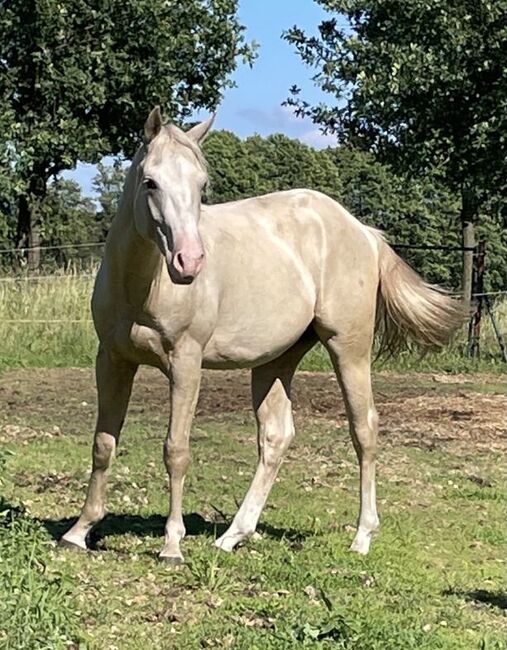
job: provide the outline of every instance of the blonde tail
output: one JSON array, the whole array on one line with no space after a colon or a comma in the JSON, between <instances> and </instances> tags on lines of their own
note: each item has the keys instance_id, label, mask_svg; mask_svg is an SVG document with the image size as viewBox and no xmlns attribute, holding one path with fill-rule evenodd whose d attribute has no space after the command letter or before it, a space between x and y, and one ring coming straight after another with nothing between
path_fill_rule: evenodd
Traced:
<instances>
[{"instance_id":1,"label":"blonde tail","mask_svg":"<svg viewBox=\"0 0 507 650\"><path fill-rule=\"evenodd\" d=\"M394 251L386 242L379 231L371 229L378 241L380 279L377 306L377 327L381 334L379 354L387 353L392 354L406 348L412 342L424 348L438 348L448 343L455 330L464 322L466 311L462 303L452 298L441 288L427 283L406 263Z\"/></svg>"}]
</instances>

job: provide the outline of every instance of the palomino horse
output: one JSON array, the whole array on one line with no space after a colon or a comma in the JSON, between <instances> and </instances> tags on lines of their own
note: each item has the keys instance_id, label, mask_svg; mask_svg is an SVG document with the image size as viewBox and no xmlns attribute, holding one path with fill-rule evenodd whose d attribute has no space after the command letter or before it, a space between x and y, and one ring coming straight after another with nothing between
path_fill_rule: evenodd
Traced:
<instances>
[{"instance_id":1,"label":"palomino horse","mask_svg":"<svg viewBox=\"0 0 507 650\"><path fill-rule=\"evenodd\" d=\"M200 385L201 369L252 368L253 405L258 425L259 461L253 481L228 530L215 543L228 552L254 532L283 456L294 434L291 406L291 381L302 356L320 340L330 355L345 401L352 439L360 465L360 510L357 530L351 549L367 554L372 535L378 528L375 491L375 468L377 417L372 395L370 373L371 350L376 323L383 322L384 344L391 350L410 338L426 346L442 345L462 318L460 305L424 281L399 258L376 231L361 224L335 201L315 191L298 189L212 206L201 205L201 193L207 181L206 166L199 145L211 126L212 118L184 132L172 124L163 124L158 107L151 112L145 125L145 143L138 151L129 172L118 211L111 228L93 293L92 312L100 343L97 359L98 417L93 447L93 467L86 500L78 521L60 540L65 545L85 549L88 532L105 514L106 478L125 416L134 376L140 363L158 367L169 379L171 390L170 422L164 446L164 459L170 481L170 510L160 557L177 565L184 560L179 546L185 532L182 514L183 485L189 462L189 436Z\"/></svg>"}]
</instances>

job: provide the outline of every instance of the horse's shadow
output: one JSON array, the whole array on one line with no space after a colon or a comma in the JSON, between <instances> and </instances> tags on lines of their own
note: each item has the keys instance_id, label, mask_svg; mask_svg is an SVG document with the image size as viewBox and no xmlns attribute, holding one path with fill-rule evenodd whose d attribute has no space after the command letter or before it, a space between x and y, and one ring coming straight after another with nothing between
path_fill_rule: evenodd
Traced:
<instances>
[{"instance_id":1,"label":"horse's shadow","mask_svg":"<svg viewBox=\"0 0 507 650\"><path fill-rule=\"evenodd\" d=\"M155 514L147 516L118 513L110 513L91 531L88 541L88 545L91 550L107 550L107 538L110 536L132 534L138 537L163 537L166 519L161 515ZM229 524L225 521L209 521L196 512L184 516L184 523L187 536L206 536L212 538L220 536L227 528ZM315 533L287 528L279 528L260 523L257 528L259 532L268 537L281 540L285 538L293 549L301 548L306 538ZM56 541L74 524L75 518L63 518L61 519L41 519L40 523L45 527L51 537Z\"/></svg>"},{"instance_id":2,"label":"horse's shadow","mask_svg":"<svg viewBox=\"0 0 507 650\"><path fill-rule=\"evenodd\" d=\"M481 589L471 590L470 591L451 589L447 589L442 593L449 596L457 596L463 598L467 601L476 603L480 603L496 607L502 610L507 610L507 593L499 591L490 591Z\"/></svg>"}]
</instances>

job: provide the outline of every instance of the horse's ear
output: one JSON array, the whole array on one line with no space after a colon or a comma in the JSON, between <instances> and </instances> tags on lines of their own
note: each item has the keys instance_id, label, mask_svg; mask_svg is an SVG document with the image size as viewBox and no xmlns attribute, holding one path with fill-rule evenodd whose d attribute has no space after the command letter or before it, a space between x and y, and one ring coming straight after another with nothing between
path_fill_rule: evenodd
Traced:
<instances>
[{"instance_id":1,"label":"horse's ear","mask_svg":"<svg viewBox=\"0 0 507 650\"><path fill-rule=\"evenodd\" d=\"M204 140L208 133L212 125L215 118L215 113L213 113L207 120L196 125L189 129L186 133L187 137L193 140L198 144L199 144Z\"/></svg>"},{"instance_id":2,"label":"horse's ear","mask_svg":"<svg viewBox=\"0 0 507 650\"><path fill-rule=\"evenodd\" d=\"M156 106L150 113L145 123L144 128L144 134L146 143L148 143L156 137L160 131L163 124L160 106Z\"/></svg>"}]
</instances>

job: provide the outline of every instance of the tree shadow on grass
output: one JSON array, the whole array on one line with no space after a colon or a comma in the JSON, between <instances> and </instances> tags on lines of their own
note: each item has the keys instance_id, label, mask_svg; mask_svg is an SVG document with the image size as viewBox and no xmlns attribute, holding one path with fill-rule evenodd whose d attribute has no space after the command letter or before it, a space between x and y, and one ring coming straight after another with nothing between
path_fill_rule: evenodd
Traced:
<instances>
[{"instance_id":1,"label":"tree shadow on grass","mask_svg":"<svg viewBox=\"0 0 507 650\"><path fill-rule=\"evenodd\" d=\"M459 596L469 602L480 603L493 606L503 610L507 610L507 592L482 590L481 589L468 591L452 589L448 589L442 593L445 595Z\"/></svg>"},{"instance_id":2,"label":"tree shadow on grass","mask_svg":"<svg viewBox=\"0 0 507 650\"><path fill-rule=\"evenodd\" d=\"M107 550L106 538L110 536L132 534L139 537L163 537L166 518L158 514L146 516L131 514L110 513L93 529L89 537L88 546L91 550ZM218 521L209 521L197 513L184 515L184 522L187 536L206 536L214 538L219 536L228 528L228 522L224 520ZM296 550L302 547L306 538L314 535L309 531L300 531L292 529L280 528L260 523L257 528L258 532L275 539L285 539ZM59 540L75 521L75 518L63 518L56 520L46 519L40 521L54 540Z\"/></svg>"}]
</instances>

